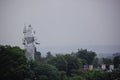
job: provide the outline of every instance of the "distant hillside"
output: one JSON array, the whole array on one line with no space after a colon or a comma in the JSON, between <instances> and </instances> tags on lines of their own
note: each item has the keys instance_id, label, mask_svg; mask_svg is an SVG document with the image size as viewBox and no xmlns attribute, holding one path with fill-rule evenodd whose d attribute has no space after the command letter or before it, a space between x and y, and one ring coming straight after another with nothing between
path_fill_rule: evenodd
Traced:
<instances>
[{"instance_id":1,"label":"distant hillside","mask_svg":"<svg viewBox=\"0 0 120 80\"><path fill-rule=\"evenodd\" d=\"M79 49L83 48L84 49L90 50L96 52L98 55L98 57L103 57L101 56L107 57L112 56L112 54L116 53L120 53L120 45L116 46L101 46L99 45L100 46L96 45L92 46L94 45L90 46L81 46L83 45L79 46L73 46L75 45L71 46L56 46L52 47L54 46L51 46L47 47L49 46L43 47L41 46L37 47L37 50L41 52L43 57L44 56L45 56L48 51L49 53L49 50L52 54L56 54L61 53L62 54L75 52Z\"/></svg>"}]
</instances>

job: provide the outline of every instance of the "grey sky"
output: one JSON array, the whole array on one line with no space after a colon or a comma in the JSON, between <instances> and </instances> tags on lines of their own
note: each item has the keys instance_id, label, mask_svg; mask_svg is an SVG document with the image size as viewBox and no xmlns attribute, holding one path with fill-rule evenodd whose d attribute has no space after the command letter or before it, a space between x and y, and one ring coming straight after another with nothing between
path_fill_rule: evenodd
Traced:
<instances>
[{"instance_id":1,"label":"grey sky","mask_svg":"<svg viewBox=\"0 0 120 80\"><path fill-rule=\"evenodd\" d=\"M120 33L119 35L120 27L120 0L0 0L0 44L15 45L22 47L23 47L22 43L24 23L25 24L29 25L30 23L36 32L36 35L41 44L39 45L42 47L64 46L88 45L120 45Z\"/></svg>"}]
</instances>

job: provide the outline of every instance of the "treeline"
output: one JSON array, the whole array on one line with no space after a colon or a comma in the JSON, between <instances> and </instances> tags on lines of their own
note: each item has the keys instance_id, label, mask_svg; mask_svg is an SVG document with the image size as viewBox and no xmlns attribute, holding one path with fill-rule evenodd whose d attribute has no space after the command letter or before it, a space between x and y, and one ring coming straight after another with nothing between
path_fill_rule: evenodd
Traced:
<instances>
[{"instance_id":1,"label":"treeline","mask_svg":"<svg viewBox=\"0 0 120 80\"><path fill-rule=\"evenodd\" d=\"M41 53L40 52L36 52L35 55L35 60L33 61L28 61L25 56L24 50L23 50L18 47L4 46L0 46L0 80L120 80L119 74L120 75L119 65L120 60L120 56L117 56L117 60L115 57L114 61L116 65L116 69L117 67L118 69L111 72L99 71L94 70L90 71L84 71L83 69L83 65L86 64L93 65L97 68L99 64L98 62L98 58L96 58L96 53L92 51L88 51L87 49L80 49L76 52L69 54L58 54L54 56L49 52L48 52L46 57L41 57ZM116 59L117 61L117 62L115 61Z\"/></svg>"}]
</instances>

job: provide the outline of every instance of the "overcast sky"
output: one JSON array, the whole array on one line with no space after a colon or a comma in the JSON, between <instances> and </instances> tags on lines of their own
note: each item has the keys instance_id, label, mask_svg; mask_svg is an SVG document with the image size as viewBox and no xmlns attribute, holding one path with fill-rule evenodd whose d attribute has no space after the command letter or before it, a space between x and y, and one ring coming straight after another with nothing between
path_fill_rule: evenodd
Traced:
<instances>
[{"instance_id":1,"label":"overcast sky","mask_svg":"<svg viewBox=\"0 0 120 80\"><path fill-rule=\"evenodd\" d=\"M120 0L0 0L0 44L9 45L16 45L22 47L23 47L22 43L23 33L24 24L29 25L30 23L36 32L36 35L38 39L38 41L42 44L38 45L42 47L64 46L88 45L120 45Z\"/></svg>"}]
</instances>

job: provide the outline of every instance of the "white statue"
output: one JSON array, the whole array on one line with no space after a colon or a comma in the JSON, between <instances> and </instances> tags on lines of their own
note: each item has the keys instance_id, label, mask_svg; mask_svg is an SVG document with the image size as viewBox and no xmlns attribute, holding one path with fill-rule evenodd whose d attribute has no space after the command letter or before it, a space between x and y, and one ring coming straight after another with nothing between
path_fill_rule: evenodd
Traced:
<instances>
[{"instance_id":1,"label":"white statue","mask_svg":"<svg viewBox=\"0 0 120 80\"><path fill-rule=\"evenodd\" d=\"M32 26L30 24L28 27L24 26L24 30L23 31L24 35L23 44L25 47L25 54L28 60L34 60L35 48L35 44L39 44L38 41L37 43L34 35L35 33L33 30Z\"/></svg>"}]
</instances>

